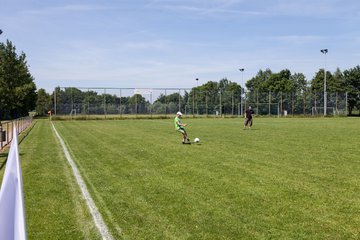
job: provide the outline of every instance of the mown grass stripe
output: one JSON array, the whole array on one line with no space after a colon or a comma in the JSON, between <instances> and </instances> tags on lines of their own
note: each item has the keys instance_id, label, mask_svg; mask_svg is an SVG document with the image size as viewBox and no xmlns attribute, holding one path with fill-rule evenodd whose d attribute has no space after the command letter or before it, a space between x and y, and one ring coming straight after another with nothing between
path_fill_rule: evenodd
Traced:
<instances>
[{"instance_id":1,"label":"mown grass stripe","mask_svg":"<svg viewBox=\"0 0 360 240\"><path fill-rule=\"evenodd\" d=\"M73 121L53 122L63 138L112 234L115 239L318 239L358 239L360 197L358 172L360 171L358 155L359 151L357 137L359 119L334 118L330 119L257 119L252 130L243 130L243 119L184 119L191 138L201 137L201 144L181 145L181 135L173 129L173 120ZM116 225L123 226L121 234L116 231Z\"/></svg>"},{"instance_id":2,"label":"mown grass stripe","mask_svg":"<svg viewBox=\"0 0 360 240\"><path fill-rule=\"evenodd\" d=\"M103 219L101 214L95 204L89 192L83 179L82 178L80 173L71 157L69 152L64 142L59 134L56 129L53 123L52 122L52 126L55 133L59 140L64 152L65 156L69 163L72 169L77 182L81 190L82 194L93 217L94 221L94 222L100 233L103 239L108 240L112 240L113 238L108 229Z\"/></svg>"}]
</instances>

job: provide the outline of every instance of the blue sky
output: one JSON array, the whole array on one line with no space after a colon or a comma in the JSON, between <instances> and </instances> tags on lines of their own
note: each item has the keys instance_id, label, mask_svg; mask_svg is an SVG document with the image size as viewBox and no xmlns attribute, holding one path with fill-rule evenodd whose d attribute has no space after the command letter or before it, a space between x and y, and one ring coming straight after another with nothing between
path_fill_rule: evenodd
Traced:
<instances>
[{"instance_id":1,"label":"blue sky","mask_svg":"<svg viewBox=\"0 0 360 240\"><path fill-rule=\"evenodd\" d=\"M0 0L0 27L3 31L0 41L11 40L17 48L17 52L24 51L37 87L50 91L56 86L97 87L125 87L148 88L174 87L184 88L196 86L195 78L199 78L199 85L208 81L217 81L225 77L240 84L255 75L259 69L270 68L274 73L286 68L293 72L304 73L309 81L319 69L325 67L333 73L338 66L341 70L352 68L360 64L360 1L356 0L183 0L110 0L106 1L54 0L50 1L38 0ZM329 51L326 56L319 51L328 47ZM243 76L237 69L244 68Z\"/></svg>"}]
</instances>

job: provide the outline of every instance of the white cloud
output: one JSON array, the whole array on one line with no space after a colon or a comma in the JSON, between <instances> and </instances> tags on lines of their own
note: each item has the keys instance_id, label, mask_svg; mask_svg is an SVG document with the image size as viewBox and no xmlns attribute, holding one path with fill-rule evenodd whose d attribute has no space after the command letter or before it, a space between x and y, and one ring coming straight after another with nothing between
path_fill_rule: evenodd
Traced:
<instances>
[{"instance_id":1,"label":"white cloud","mask_svg":"<svg viewBox=\"0 0 360 240\"><path fill-rule=\"evenodd\" d=\"M123 44L123 47L128 50L168 50L169 48L169 41L160 40L156 40L154 41L150 41L134 42L136 41L128 42Z\"/></svg>"},{"instance_id":2,"label":"white cloud","mask_svg":"<svg viewBox=\"0 0 360 240\"><path fill-rule=\"evenodd\" d=\"M271 5L268 9L269 13L285 15L298 16L309 16L317 18L337 18L350 17L349 13L360 6L359 1L355 0L316 0L318 1L310 0L276 0L278 1L273 1Z\"/></svg>"},{"instance_id":3,"label":"white cloud","mask_svg":"<svg viewBox=\"0 0 360 240\"><path fill-rule=\"evenodd\" d=\"M214 16L228 14L223 17L229 17L247 15L263 15L264 12L252 10L239 10L238 7L239 4L245 2L244 0L215 0L209 1L211 0L197 1L169 1L160 0L156 1L152 1L147 7L180 13L184 13L188 16L196 17L205 16ZM188 15L190 13L193 15Z\"/></svg>"},{"instance_id":4,"label":"white cloud","mask_svg":"<svg viewBox=\"0 0 360 240\"><path fill-rule=\"evenodd\" d=\"M72 5L67 5L51 7L46 7L38 9L33 9L23 10L19 12L23 14L36 15L49 15L66 12L83 12L96 11L109 10L112 8L101 5L97 5L85 4L83 5L79 4L76 4Z\"/></svg>"},{"instance_id":5,"label":"white cloud","mask_svg":"<svg viewBox=\"0 0 360 240\"><path fill-rule=\"evenodd\" d=\"M273 39L289 44L304 44L309 43L318 42L324 39L325 38L321 36L311 35L289 35L285 36L279 36L273 37Z\"/></svg>"}]
</instances>

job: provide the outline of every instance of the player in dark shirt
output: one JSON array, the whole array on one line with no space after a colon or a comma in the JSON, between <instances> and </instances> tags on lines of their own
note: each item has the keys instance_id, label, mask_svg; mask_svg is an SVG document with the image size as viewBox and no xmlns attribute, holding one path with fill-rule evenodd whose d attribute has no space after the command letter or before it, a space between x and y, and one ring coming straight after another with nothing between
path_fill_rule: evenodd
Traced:
<instances>
[{"instance_id":1,"label":"player in dark shirt","mask_svg":"<svg viewBox=\"0 0 360 240\"><path fill-rule=\"evenodd\" d=\"M251 106L248 106L250 107L246 110L245 115L244 125L244 129L246 129L246 126L249 126L249 129L251 129L253 123L253 119L252 116L254 113L254 112L251 108Z\"/></svg>"}]
</instances>

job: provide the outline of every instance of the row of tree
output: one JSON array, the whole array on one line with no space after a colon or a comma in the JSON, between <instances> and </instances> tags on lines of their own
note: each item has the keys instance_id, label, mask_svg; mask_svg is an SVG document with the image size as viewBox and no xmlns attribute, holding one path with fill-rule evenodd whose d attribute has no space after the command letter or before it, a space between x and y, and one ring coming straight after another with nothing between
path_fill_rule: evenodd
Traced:
<instances>
[{"instance_id":1,"label":"row of tree","mask_svg":"<svg viewBox=\"0 0 360 240\"><path fill-rule=\"evenodd\" d=\"M264 92L268 91L281 93L279 101L280 105L282 102L282 98L283 94L291 94L291 98L294 99L304 98L306 93L313 93L316 99L317 93L324 93L324 87L325 73L324 69L320 69L309 83L303 73L297 73L291 74L290 70L286 69L274 74L269 68L264 71L260 70L256 76L247 81L246 86L251 92ZM339 68L333 73L326 71L326 93L348 93L347 100L348 98L348 110L350 115L354 108L360 109L360 65L342 72ZM321 98L321 94L317 95Z\"/></svg>"},{"instance_id":2,"label":"row of tree","mask_svg":"<svg viewBox=\"0 0 360 240\"><path fill-rule=\"evenodd\" d=\"M321 79L321 69L311 82L307 82L303 74L293 74L288 70L283 70L278 73L274 73L268 69L265 71L260 70L256 76L247 82L248 92L244 95L241 86L225 78L218 82L210 81L200 86L190 89L182 94L178 92L167 95L163 93L152 104L139 94L127 97L119 97L115 95L105 94L99 94L93 91L87 91L83 92L76 88L56 89L57 109L59 114L68 114L75 110L78 113L94 114L115 113L157 113L161 114L166 113L173 113L179 110L189 113L202 114L215 114L216 112L230 114L237 114L236 110L244 109L244 104L256 104L259 108L259 103L263 105L264 113L269 113L268 103L274 104L272 112L274 112L286 110L293 114L310 114L313 106L323 107L323 82L319 83ZM340 77L341 81L335 82L333 75L338 76L345 76L339 70L334 74L328 73L328 106L335 107L336 110L340 109L345 110L345 90L349 93L349 103L352 102L351 91L349 84L345 84L345 77ZM345 71L348 76L355 76L359 69L357 66L356 68ZM349 110L360 106L348 104ZM358 98L358 91L354 90L354 99ZM240 108L240 104L243 104L243 108ZM354 101L354 103L359 103L359 101Z\"/></svg>"},{"instance_id":3,"label":"row of tree","mask_svg":"<svg viewBox=\"0 0 360 240\"><path fill-rule=\"evenodd\" d=\"M75 109L83 113L96 113L96 114L117 112L126 113L137 113L148 112L150 108L153 113L162 112L173 112L179 110L201 114L211 114L218 110L234 114L234 107L240 104L243 89L240 85L225 78L218 82L210 81L200 86L190 89L183 94L175 93L168 95L161 94L152 104L139 94L126 97L121 97L104 93L100 94L94 91L83 91L75 88L57 89L49 94L43 89L36 90L34 80L28 68L25 53L17 54L16 49L12 42L7 40L6 43L0 43L0 119L10 119L28 115L30 111L35 111L39 115L46 115L49 110L55 111L54 106L58 103L59 112L70 113ZM295 113L295 102L304 102L304 107L312 104L307 96L313 93L315 97L314 104L321 99L321 94L324 90L324 69L320 69L309 82L302 73L292 73L287 68L276 73L267 68L266 70L260 70L256 75L246 82L246 87L248 92L246 101L251 102L268 102L267 96L254 93L265 92L279 93L271 100L281 104L281 109L292 107ZM354 108L360 110L360 66L342 71L338 69L333 73L326 71L326 77L327 93L347 92L348 110L350 115ZM94 105L103 107L92 109Z\"/></svg>"},{"instance_id":4,"label":"row of tree","mask_svg":"<svg viewBox=\"0 0 360 240\"><path fill-rule=\"evenodd\" d=\"M160 94L154 102L152 103L139 94L135 94L131 96L123 97L104 93L100 93L90 90L82 91L76 88L63 88L57 87L51 95L46 93L43 89L38 90L37 113L45 115L50 108L56 107L52 110L58 114L73 114L77 113L88 114L144 114L152 113L157 114L170 113L174 113L180 110L187 113L206 114L212 114L219 110L227 113L234 114L234 105L238 105L241 95L241 86L226 79L223 79L218 82L210 81L203 85L186 91L182 94L178 92L170 94Z\"/></svg>"},{"instance_id":5,"label":"row of tree","mask_svg":"<svg viewBox=\"0 0 360 240\"><path fill-rule=\"evenodd\" d=\"M139 94L134 94L133 96L121 97L114 95L104 93L100 94L95 91L82 91L76 88L70 88L60 89L58 86L50 98L51 100L55 100L57 104L56 108L56 112L62 114L72 114L76 113L93 114L108 114L119 113L119 111L130 114L144 112L147 102L144 97ZM46 111L46 109L42 108L42 112ZM52 103L50 101L50 106Z\"/></svg>"},{"instance_id":6,"label":"row of tree","mask_svg":"<svg viewBox=\"0 0 360 240\"><path fill-rule=\"evenodd\" d=\"M35 109L37 96L36 91L36 87L34 83L34 79L30 73L27 65L25 53L17 54L15 46L9 40L5 43L0 43L0 119L10 119L28 115L30 111Z\"/></svg>"}]
</instances>

